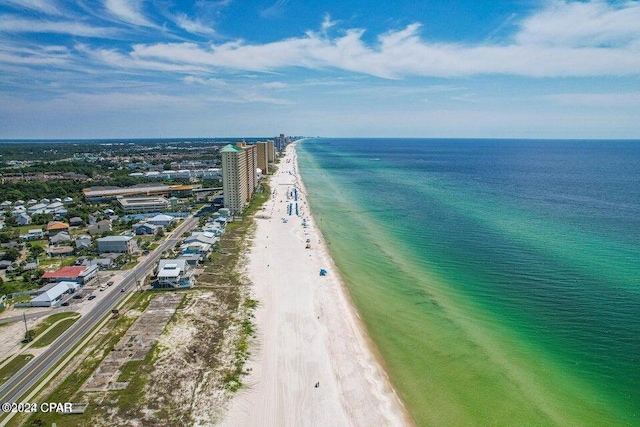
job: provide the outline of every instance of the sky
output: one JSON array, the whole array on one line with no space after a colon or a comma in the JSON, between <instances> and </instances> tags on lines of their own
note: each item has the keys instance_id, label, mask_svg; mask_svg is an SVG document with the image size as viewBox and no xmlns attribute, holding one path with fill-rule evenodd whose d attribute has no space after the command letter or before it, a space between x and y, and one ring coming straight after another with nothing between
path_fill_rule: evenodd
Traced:
<instances>
[{"instance_id":1,"label":"sky","mask_svg":"<svg viewBox=\"0 0 640 427\"><path fill-rule=\"evenodd\" d=\"M557 138L640 138L640 0L617 1L521 0L377 1L215 0L0 0L0 139L149 138L295 135L362 137Z\"/></svg>"}]
</instances>

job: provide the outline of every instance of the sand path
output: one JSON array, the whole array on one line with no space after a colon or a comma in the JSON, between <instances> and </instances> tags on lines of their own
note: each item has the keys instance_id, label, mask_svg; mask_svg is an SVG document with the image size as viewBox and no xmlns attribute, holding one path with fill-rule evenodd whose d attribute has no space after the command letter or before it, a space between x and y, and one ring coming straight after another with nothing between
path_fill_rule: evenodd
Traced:
<instances>
[{"instance_id":1,"label":"sand path","mask_svg":"<svg viewBox=\"0 0 640 427\"><path fill-rule=\"evenodd\" d=\"M272 196L256 219L257 227L254 243L249 255L248 273L254 285L254 294L259 303L256 315L258 330L258 345L248 365L252 372L244 379L246 386L230 402L228 414L221 424L227 426L383 426L410 425L411 421L391 386L385 373L370 349L364 331L308 209L297 170L294 144L288 147L286 157L281 160L278 174L271 179ZM295 216L295 201L286 199L295 186L299 187L298 205L300 216ZM329 272L324 278L318 274L321 267ZM289 202L293 203L293 214L289 215L287 210ZM311 244L311 249L305 249L307 238ZM307 219L307 227L303 228L303 218Z\"/></svg>"}]
</instances>

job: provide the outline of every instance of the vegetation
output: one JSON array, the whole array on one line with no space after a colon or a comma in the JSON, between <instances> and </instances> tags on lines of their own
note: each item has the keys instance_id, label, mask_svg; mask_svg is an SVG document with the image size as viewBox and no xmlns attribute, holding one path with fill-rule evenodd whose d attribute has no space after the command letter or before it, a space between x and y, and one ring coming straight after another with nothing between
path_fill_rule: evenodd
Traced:
<instances>
[{"instance_id":1,"label":"vegetation","mask_svg":"<svg viewBox=\"0 0 640 427\"><path fill-rule=\"evenodd\" d=\"M39 337L34 343L31 347L38 348L47 346L51 344L63 333L80 318L75 316L75 318L71 318L60 321L60 323L56 324L53 328Z\"/></svg>"},{"instance_id":2,"label":"vegetation","mask_svg":"<svg viewBox=\"0 0 640 427\"><path fill-rule=\"evenodd\" d=\"M30 354L22 354L17 356L6 365L0 368L0 385L4 383L27 364L34 356Z\"/></svg>"}]
</instances>

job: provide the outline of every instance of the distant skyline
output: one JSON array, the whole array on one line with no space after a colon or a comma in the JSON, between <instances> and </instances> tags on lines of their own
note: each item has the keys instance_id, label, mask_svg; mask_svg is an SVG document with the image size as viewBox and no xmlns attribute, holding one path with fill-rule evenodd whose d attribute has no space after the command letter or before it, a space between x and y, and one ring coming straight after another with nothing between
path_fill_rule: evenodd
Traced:
<instances>
[{"instance_id":1,"label":"distant skyline","mask_svg":"<svg viewBox=\"0 0 640 427\"><path fill-rule=\"evenodd\" d=\"M0 0L0 139L231 137L285 134L362 137L640 138L640 1L576 1L542 0L487 2L471 1L324 2L212 0L179 1L109 0Z\"/></svg>"}]
</instances>

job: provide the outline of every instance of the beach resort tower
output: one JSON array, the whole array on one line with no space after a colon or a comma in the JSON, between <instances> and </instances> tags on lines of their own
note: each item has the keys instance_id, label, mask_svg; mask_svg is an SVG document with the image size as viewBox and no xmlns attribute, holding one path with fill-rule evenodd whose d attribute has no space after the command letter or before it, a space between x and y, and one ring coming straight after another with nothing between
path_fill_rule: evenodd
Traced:
<instances>
[{"instance_id":1,"label":"beach resort tower","mask_svg":"<svg viewBox=\"0 0 640 427\"><path fill-rule=\"evenodd\" d=\"M268 165L269 160L268 159L268 142L256 142L257 152L257 167L261 169L263 174L269 174Z\"/></svg>"},{"instance_id":2,"label":"beach resort tower","mask_svg":"<svg viewBox=\"0 0 640 427\"><path fill-rule=\"evenodd\" d=\"M247 203L253 194L257 185L257 147L243 144L233 145L229 144L221 150L224 200L224 207L229 209L234 214L241 213Z\"/></svg>"},{"instance_id":3,"label":"beach resort tower","mask_svg":"<svg viewBox=\"0 0 640 427\"><path fill-rule=\"evenodd\" d=\"M275 148L274 142L269 140L268 142L267 140L268 152L268 162L275 162L276 153Z\"/></svg>"}]
</instances>

